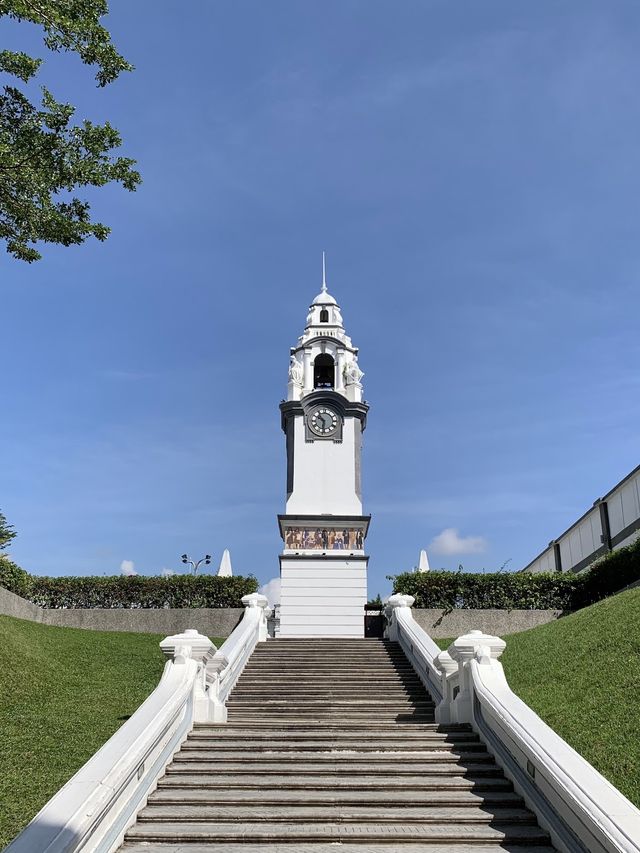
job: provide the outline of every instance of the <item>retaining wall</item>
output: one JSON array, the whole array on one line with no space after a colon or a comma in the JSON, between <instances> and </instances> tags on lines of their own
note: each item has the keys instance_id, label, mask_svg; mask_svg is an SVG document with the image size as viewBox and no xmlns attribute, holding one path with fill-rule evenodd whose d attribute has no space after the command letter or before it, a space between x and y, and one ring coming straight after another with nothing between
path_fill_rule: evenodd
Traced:
<instances>
[{"instance_id":1,"label":"retaining wall","mask_svg":"<svg viewBox=\"0 0 640 853\"><path fill-rule=\"evenodd\" d=\"M444 616L442 609L419 609L413 608L413 615L416 622L434 638L455 638L476 629L492 635L503 636L533 628L539 625L554 621L562 615L562 610L511 610L489 609L456 609Z\"/></svg>"},{"instance_id":2,"label":"retaining wall","mask_svg":"<svg viewBox=\"0 0 640 853\"><path fill-rule=\"evenodd\" d=\"M48 609L42 608L0 587L0 615L6 615L60 627L70 627L106 631L151 633L171 635L192 627L208 637L228 637L243 616L244 608L124 609ZM494 635L503 636L525 630L553 621L563 614L560 610L455 610L443 617L441 609L413 609L413 615L418 624L434 638L457 637L475 629Z\"/></svg>"},{"instance_id":3,"label":"retaining wall","mask_svg":"<svg viewBox=\"0 0 640 853\"><path fill-rule=\"evenodd\" d=\"M206 636L225 638L230 635L244 613L244 608L124 609L50 609L42 608L0 587L0 614L60 627L72 627L92 630L162 634L166 636L182 632L188 628L194 628Z\"/></svg>"}]
</instances>

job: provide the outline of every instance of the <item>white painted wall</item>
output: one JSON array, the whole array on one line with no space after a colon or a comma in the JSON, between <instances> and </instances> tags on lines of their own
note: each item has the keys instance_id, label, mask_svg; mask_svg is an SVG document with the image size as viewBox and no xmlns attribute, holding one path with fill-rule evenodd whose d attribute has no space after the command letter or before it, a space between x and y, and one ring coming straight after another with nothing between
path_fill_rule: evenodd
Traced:
<instances>
[{"instance_id":1,"label":"white painted wall","mask_svg":"<svg viewBox=\"0 0 640 853\"><path fill-rule=\"evenodd\" d=\"M304 416L296 416L294 424L295 458L293 491L286 504L286 514L362 515L362 503L356 493L355 419L351 417L345 419L342 444L327 440L317 440L310 444L305 441Z\"/></svg>"},{"instance_id":2,"label":"white painted wall","mask_svg":"<svg viewBox=\"0 0 640 853\"><path fill-rule=\"evenodd\" d=\"M290 560L283 556L281 562L280 637L322 637L332 636L360 638L364 636L364 607L367 597L366 560L324 560L320 557Z\"/></svg>"},{"instance_id":3,"label":"white painted wall","mask_svg":"<svg viewBox=\"0 0 640 853\"><path fill-rule=\"evenodd\" d=\"M590 558L602 545L602 527L599 507L596 505L575 525L558 538L563 571L569 571L584 560ZM640 470L624 480L602 499L607 503L611 538L616 537L620 532L640 519ZM534 573L555 571L555 560L552 546L544 550L525 570ZM614 551L633 542L638 538L638 530L615 544Z\"/></svg>"},{"instance_id":4,"label":"white painted wall","mask_svg":"<svg viewBox=\"0 0 640 853\"><path fill-rule=\"evenodd\" d=\"M640 472L627 481L613 494L607 499L611 532L612 537L616 535L627 526L640 517Z\"/></svg>"}]
</instances>

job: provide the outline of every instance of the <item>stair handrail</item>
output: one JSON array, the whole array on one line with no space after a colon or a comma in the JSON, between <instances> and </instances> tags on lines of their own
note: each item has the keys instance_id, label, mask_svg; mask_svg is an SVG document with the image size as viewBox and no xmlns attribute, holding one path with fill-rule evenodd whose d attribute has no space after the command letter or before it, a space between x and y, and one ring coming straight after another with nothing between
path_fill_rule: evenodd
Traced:
<instances>
[{"instance_id":1,"label":"stair handrail","mask_svg":"<svg viewBox=\"0 0 640 853\"><path fill-rule=\"evenodd\" d=\"M242 620L219 649L205 636L193 629L166 638L159 644L167 659L159 684L128 720L117 731L44 806L22 832L5 848L5 853L115 853L122 844L126 830L135 822L136 816L174 755L179 749L196 722L226 722L226 699L257 643L267 639L267 598L255 593L242 598L245 610Z\"/></svg>"},{"instance_id":2,"label":"stair handrail","mask_svg":"<svg viewBox=\"0 0 640 853\"><path fill-rule=\"evenodd\" d=\"M201 684L205 657L215 651L215 646L195 630L181 634L181 642L174 645L158 685L131 717L77 772L45 805L27 826L7 847L5 853L112 853L121 845L125 832L155 786L157 779L191 730L196 704L205 697L196 695Z\"/></svg>"},{"instance_id":3,"label":"stair handrail","mask_svg":"<svg viewBox=\"0 0 640 853\"><path fill-rule=\"evenodd\" d=\"M471 692L473 720L481 733L489 731L535 786L536 801L533 805L542 823L546 823L555 845L570 851L584 850L590 853L640 853L640 811L584 758L571 747L510 689L502 665L497 659L506 644L496 638L477 631L458 639L465 642L464 651L458 651ZM554 811L563 820L565 832L561 834L551 817ZM472 651L473 657L467 659L467 649Z\"/></svg>"},{"instance_id":4,"label":"stair handrail","mask_svg":"<svg viewBox=\"0 0 640 853\"><path fill-rule=\"evenodd\" d=\"M587 761L572 748L511 690L499 659L507 644L500 638L474 631L460 637L443 652L414 618L411 610L414 600L410 595L392 595L385 608L387 637L400 643L414 669L430 691L435 687L436 719L441 722L468 723L480 734L487 747L551 838L553 844L562 853L640 853L640 811Z\"/></svg>"},{"instance_id":5,"label":"stair handrail","mask_svg":"<svg viewBox=\"0 0 640 853\"><path fill-rule=\"evenodd\" d=\"M416 601L413 596L402 594L393 594L386 601L383 612L386 620L385 637L400 644L405 654L436 704L436 718L438 722L449 723L448 703L445 697L452 692L453 686L451 679L455 679L457 672L457 665L451 665L447 658L447 654L441 652L440 648L426 632L422 630L413 617L411 608Z\"/></svg>"},{"instance_id":6,"label":"stair handrail","mask_svg":"<svg viewBox=\"0 0 640 853\"><path fill-rule=\"evenodd\" d=\"M245 611L242 621L207 663L206 670L206 679L212 704L212 722L227 722L226 701L257 644L268 639L267 621L270 614L267 597L258 593L252 593L241 598Z\"/></svg>"}]
</instances>

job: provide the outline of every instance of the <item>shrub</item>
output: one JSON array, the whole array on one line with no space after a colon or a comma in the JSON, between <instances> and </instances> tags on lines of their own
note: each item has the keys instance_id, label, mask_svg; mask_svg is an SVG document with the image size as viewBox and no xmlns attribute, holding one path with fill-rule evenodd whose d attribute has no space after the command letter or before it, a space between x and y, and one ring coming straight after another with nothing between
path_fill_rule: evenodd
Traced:
<instances>
[{"instance_id":1,"label":"shrub","mask_svg":"<svg viewBox=\"0 0 640 853\"><path fill-rule=\"evenodd\" d=\"M575 609L587 606L607 597L640 580L640 537L634 543L612 552L599 559L585 572L578 576L581 581L574 600Z\"/></svg>"},{"instance_id":2,"label":"shrub","mask_svg":"<svg viewBox=\"0 0 640 853\"><path fill-rule=\"evenodd\" d=\"M258 581L252 576L221 577L206 575L176 575L168 577L137 576L33 577L29 597L34 603L47 608L102 608L115 609L138 608L211 608L240 607L242 596L257 591Z\"/></svg>"},{"instance_id":3,"label":"shrub","mask_svg":"<svg viewBox=\"0 0 640 853\"><path fill-rule=\"evenodd\" d=\"M5 555L0 554L0 586L24 598L29 598L31 591L33 579L29 573L24 570L10 560Z\"/></svg>"},{"instance_id":4,"label":"shrub","mask_svg":"<svg viewBox=\"0 0 640 853\"><path fill-rule=\"evenodd\" d=\"M580 582L576 575L504 573L500 572L484 574L444 571L431 571L427 573L404 573L394 576L394 592L412 595L415 599L415 606L420 608L465 609L554 609L563 610L572 609L576 589Z\"/></svg>"}]
</instances>

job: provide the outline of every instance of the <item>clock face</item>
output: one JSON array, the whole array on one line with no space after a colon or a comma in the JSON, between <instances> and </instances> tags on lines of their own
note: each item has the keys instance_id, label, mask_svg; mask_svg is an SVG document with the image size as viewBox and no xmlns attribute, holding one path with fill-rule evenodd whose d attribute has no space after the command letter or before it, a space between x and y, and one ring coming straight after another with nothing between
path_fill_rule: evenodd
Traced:
<instances>
[{"instance_id":1,"label":"clock face","mask_svg":"<svg viewBox=\"0 0 640 853\"><path fill-rule=\"evenodd\" d=\"M310 418L309 423L312 430L318 435L327 436L335 432L338 426L338 416L334 411L326 407L321 407L313 412Z\"/></svg>"}]
</instances>

